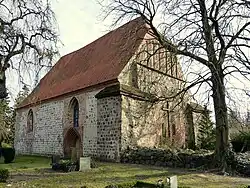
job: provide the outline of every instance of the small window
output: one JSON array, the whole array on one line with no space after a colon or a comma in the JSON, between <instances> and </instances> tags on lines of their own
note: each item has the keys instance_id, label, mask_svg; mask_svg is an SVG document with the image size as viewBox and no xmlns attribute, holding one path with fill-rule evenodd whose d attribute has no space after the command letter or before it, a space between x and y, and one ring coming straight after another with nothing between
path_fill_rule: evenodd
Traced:
<instances>
[{"instance_id":1,"label":"small window","mask_svg":"<svg viewBox=\"0 0 250 188\"><path fill-rule=\"evenodd\" d=\"M32 132L33 130L33 125L34 121L33 112L32 110L29 110L27 118L27 130L28 132Z\"/></svg>"},{"instance_id":2,"label":"small window","mask_svg":"<svg viewBox=\"0 0 250 188\"><path fill-rule=\"evenodd\" d=\"M77 100L76 99L73 103L73 126L75 127L79 127L79 105Z\"/></svg>"}]
</instances>

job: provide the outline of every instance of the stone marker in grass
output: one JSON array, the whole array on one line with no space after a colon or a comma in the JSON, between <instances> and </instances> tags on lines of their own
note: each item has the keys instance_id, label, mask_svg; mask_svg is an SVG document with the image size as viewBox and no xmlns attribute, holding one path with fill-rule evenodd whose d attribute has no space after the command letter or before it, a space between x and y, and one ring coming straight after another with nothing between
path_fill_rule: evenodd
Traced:
<instances>
[{"instance_id":1,"label":"stone marker in grass","mask_svg":"<svg viewBox=\"0 0 250 188\"><path fill-rule=\"evenodd\" d=\"M167 177L167 182L169 187L172 188L177 188L178 187L177 180L177 176L170 176L172 177Z\"/></svg>"},{"instance_id":2,"label":"stone marker in grass","mask_svg":"<svg viewBox=\"0 0 250 188\"><path fill-rule=\"evenodd\" d=\"M80 157L80 167L79 171L84 171L90 169L91 159L90 157Z\"/></svg>"}]
</instances>

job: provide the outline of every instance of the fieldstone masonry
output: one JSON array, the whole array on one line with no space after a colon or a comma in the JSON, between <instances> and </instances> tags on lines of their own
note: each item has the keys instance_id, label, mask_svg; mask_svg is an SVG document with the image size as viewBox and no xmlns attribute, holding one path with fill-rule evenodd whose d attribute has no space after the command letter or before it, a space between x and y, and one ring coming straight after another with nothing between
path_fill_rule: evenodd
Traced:
<instances>
[{"instance_id":1,"label":"fieldstone masonry","mask_svg":"<svg viewBox=\"0 0 250 188\"><path fill-rule=\"evenodd\" d=\"M82 147L81 156L92 156L109 160L119 160L121 133L121 97L119 96L109 97L98 99L95 96L100 90L93 91L66 97L57 101L52 101L29 108L19 109L16 118L16 125L15 146L17 153L24 154L36 154L45 155L58 154L62 156L64 155L64 140L68 131L73 125L71 109L71 100L76 99L79 104L79 127L74 129L80 134L81 146ZM33 132L27 132L27 115L30 108L34 113L34 117Z\"/></svg>"},{"instance_id":2,"label":"fieldstone masonry","mask_svg":"<svg viewBox=\"0 0 250 188\"><path fill-rule=\"evenodd\" d=\"M15 146L17 153L28 154L58 154L63 155L63 134L62 136L63 126L62 122L63 117L61 112L63 111L63 101L57 101L46 104L42 104L28 109L23 109L17 113L16 122L18 122L18 126L16 126L15 137ZM31 132L27 132L27 114L30 109L32 109L34 114L34 118L33 131Z\"/></svg>"},{"instance_id":3,"label":"fieldstone masonry","mask_svg":"<svg viewBox=\"0 0 250 188\"><path fill-rule=\"evenodd\" d=\"M87 92L86 99L86 105L85 103L86 111L85 122L83 128L83 156L96 156L97 152L97 101L95 97L95 96L99 91L100 90L88 93Z\"/></svg>"},{"instance_id":4,"label":"fieldstone masonry","mask_svg":"<svg viewBox=\"0 0 250 188\"><path fill-rule=\"evenodd\" d=\"M17 153L28 154L46 154L44 155L56 154L63 155L63 145L64 137L70 127L72 127L72 117L70 113L70 102L73 97L79 102L79 128L75 128L81 136L81 143L83 154L81 155L87 156L91 155L96 156L97 130L97 101L95 95L99 90L94 92L90 92L64 98L60 100L56 101L52 101L45 103L29 108L24 108L19 110L16 117L16 121L15 146ZM30 109L33 110L34 117L33 132L27 132L27 114Z\"/></svg>"},{"instance_id":5,"label":"fieldstone masonry","mask_svg":"<svg viewBox=\"0 0 250 188\"><path fill-rule=\"evenodd\" d=\"M108 97L100 99L98 99L98 120L97 127L98 125L97 132L97 156L102 159L113 160L119 161L120 158L121 144L121 98L120 96L116 96L112 97Z\"/></svg>"},{"instance_id":6,"label":"fieldstone masonry","mask_svg":"<svg viewBox=\"0 0 250 188\"><path fill-rule=\"evenodd\" d=\"M55 154L63 156L72 148L79 149L80 156L88 157L91 156L107 160L119 161L121 153L129 146L142 146L153 147L168 144L179 146L185 146L185 134L186 130L185 107L188 101L188 96L183 98L176 98L169 100L155 101L160 96L164 98L172 95L181 89L182 72L180 66L175 56L168 52L160 51L148 59L148 54L139 53L139 55L134 55L127 63L116 79L111 82L105 82L77 91L73 91L62 96L35 104L30 107L25 107L18 109L16 119L15 147L17 153L26 154L33 154L48 155ZM77 101L79 109L78 127L74 127L73 118L73 105ZM27 132L27 117L29 110L33 110L33 131ZM156 46L143 41L138 50L147 51L151 52ZM174 108L178 101L181 101L181 106ZM97 97L102 91L104 95Z\"/></svg>"}]
</instances>

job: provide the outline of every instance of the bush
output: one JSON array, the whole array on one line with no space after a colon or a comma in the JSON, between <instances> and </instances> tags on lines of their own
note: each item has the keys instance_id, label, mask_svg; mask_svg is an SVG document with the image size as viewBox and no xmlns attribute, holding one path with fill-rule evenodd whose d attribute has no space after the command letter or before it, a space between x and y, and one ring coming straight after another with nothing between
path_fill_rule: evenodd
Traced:
<instances>
[{"instance_id":1,"label":"bush","mask_svg":"<svg viewBox=\"0 0 250 188\"><path fill-rule=\"evenodd\" d=\"M11 145L10 145L6 143L3 142L1 143L2 147L0 147L0 158L2 156L2 152L3 148L11 148Z\"/></svg>"},{"instance_id":2,"label":"bush","mask_svg":"<svg viewBox=\"0 0 250 188\"><path fill-rule=\"evenodd\" d=\"M2 143L2 148L12 148L12 146L11 145L6 143Z\"/></svg>"},{"instance_id":3,"label":"bush","mask_svg":"<svg viewBox=\"0 0 250 188\"><path fill-rule=\"evenodd\" d=\"M6 182L6 180L7 180L9 176L9 172L8 169L0 169L0 182Z\"/></svg>"},{"instance_id":4,"label":"bush","mask_svg":"<svg viewBox=\"0 0 250 188\"><path fill-rule=\"evenodd\" d=\"M214 150L215 148L216 138L216 134L214 126L214 124L211 120L210 115L208 111L207 111L203 113L201 119L199 123L199 132L198 137L199 149Z\"/></svg>"},{"instance_id":5,"label":"bush","mask_svg":"<svg viewBox=\"0 0 250 188\"><path fill-rule=\"evenodd\" d=\"M234 151L237 152L243 152L250 151L250 131L246 132L240 132L233 135L231 139L232 146Z\"/></svg>"},{"instance_id":6,"label":"bush","mask_svg":"<svg viewBox=\"0 0 250 188\"><path fill-rule=\"evenodd\" d=\"M2 148L2 154L4 158L4 163L10 163L14 160L15 156L15 149L13 148Z\"/></svg>"},{"instance_id":7,"label":"bush","mask_svg":"<svg viewBox=\"0 0 250 188\"><path fill-rule=\"evenodd\" d=\"M55 170L61 170L65 172L67 172L76 171L77 169L78 168L79 168L78 162L73 162L70 160L64 159L60 159L58 163L52 163L52 169Z\"/></svg>"}]
</instances>

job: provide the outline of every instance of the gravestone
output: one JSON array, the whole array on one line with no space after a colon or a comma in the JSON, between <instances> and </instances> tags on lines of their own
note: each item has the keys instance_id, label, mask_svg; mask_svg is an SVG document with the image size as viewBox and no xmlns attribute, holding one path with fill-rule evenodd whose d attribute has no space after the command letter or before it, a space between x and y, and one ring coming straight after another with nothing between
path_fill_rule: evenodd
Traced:
<instances>
[{"instance_id":1,"label":"gravestone","mask_svg":"<svg viewBox=\"0 0 250 188\"><path fill-rule=\"evenodd\" d=\"M167 177L167 182L169 187L172 188L177 188L178 186L177 180L177 176L170 176L172 177Z\"/></svg>"},{"instance_id":2,"label":"gravestone","mask_svg":"<svg viewBox=\"0 0 250 188\"><path fill-rule=\"evenodd\" d=\"M80 167L79 171L84 171L90 169L91 165L90 167L91 162L91 158L89 157L80 157Z\"/></svg>"}]
</instances>

